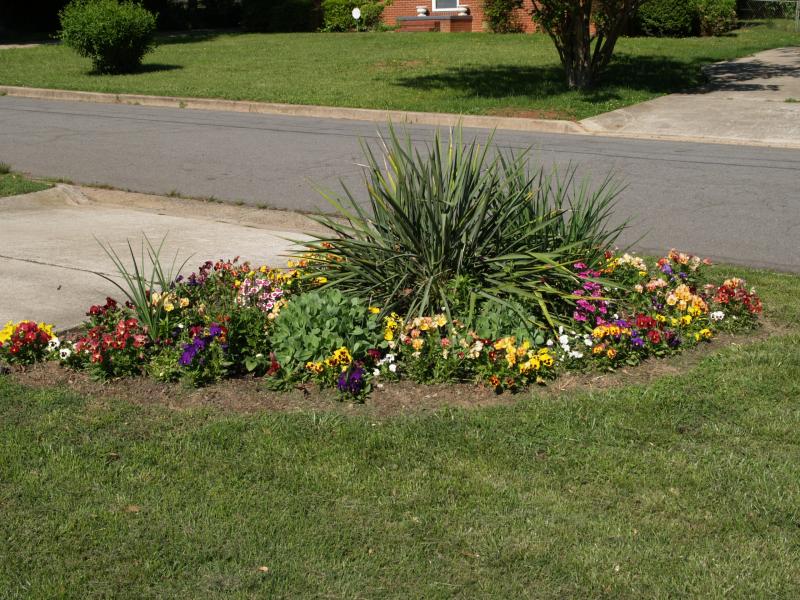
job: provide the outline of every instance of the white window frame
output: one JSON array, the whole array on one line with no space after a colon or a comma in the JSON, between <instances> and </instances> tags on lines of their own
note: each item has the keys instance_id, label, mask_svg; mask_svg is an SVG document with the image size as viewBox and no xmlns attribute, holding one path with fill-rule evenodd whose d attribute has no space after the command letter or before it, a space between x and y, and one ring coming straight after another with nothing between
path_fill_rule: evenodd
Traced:
<instances>
[{"instance_id":1,"label":"white window frame","mask_svg":"<svg viewBox=\"0 0 800 600\"><path fill-rule=\"evenodd\" d=\"M461 0L457 0L456 7L452 8L437 8L437 0L432 0L432 12L452 12L457 11L459 6L461 6L460 1Z\"/></svg>"}]
</instances>

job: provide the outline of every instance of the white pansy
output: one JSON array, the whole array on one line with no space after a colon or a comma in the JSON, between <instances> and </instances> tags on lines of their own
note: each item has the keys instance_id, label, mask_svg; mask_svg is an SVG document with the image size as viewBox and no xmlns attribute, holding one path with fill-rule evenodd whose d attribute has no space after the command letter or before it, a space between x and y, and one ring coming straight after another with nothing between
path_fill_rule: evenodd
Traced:
<instances>
[{"instance_id":1,"label":"white pansy","mask_svg":"<svg viewBox=\"0 0 800 600\"><path fill-rule=\"evenodd\" d=\"M390 372L395 373L397 369L397 368L396 364L393 363L388 366Z\"/></svg>"},{"instance_id":2,"label":"white pansy","mask_svg":"<svg viewBox=\"0 0 800 600\"><path fill-rule=\"evenodd\" d=\"M59 352L59 358L63 361L67 360L71 355L73 351L68 348L64 347Z\"/></svg>"},{"instance_id":3,"label":"white pansy","mask_svg":"<svg viewBox=\"0 0 800 600\"><path fill-rule=\"evenodd\" d=\"M723 311L717 311L710 313L709 318L713 321L720 321L724 319L725 315Z\"/></svg>"},{"instance_id":4,"label":"white pansy","mask_svg":"<svg viewBox=\"0 0 800 600\"><path fill-rule=\"evenodd\" d=\"M376 368L373 371L373 375L374 377L378 377L380 374L380 369Z\"/></svg>"},{"instance_id":5,"label":"white pansy","mask_svg":"<svg viewBox=\"0 0 800 600\"><path fill-rule=\"evenodd\" d=\"M60 346L61 345L60 341L58 337L53 337L48 343L47 348L49 351L53 351L57 350Z\"/></svg>"}]
</instances>

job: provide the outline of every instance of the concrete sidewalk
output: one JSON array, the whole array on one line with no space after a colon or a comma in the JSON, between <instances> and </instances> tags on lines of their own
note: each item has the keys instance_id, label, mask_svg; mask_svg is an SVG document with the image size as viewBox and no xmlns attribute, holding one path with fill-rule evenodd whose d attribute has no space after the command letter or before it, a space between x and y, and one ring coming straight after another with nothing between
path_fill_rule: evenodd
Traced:
<instances>
[{"instance_id":1,"label":"concrete sidewalk","mask_svg":"<svg viewBox=\"0 0 800 600\"><path fill-rule=\"evenodd\" d=\"M321 227L306 217L294 213L174 199L110 190L59 186L46 191L0 199L0 220L3 224L3 234L0 238L0 325L9 320L31 319L55 324L58 329L74 327L81 322L89 305L103 302L107 294L122 300L121 291L95 273L115 275L114 266L95 239L111 244L120 255L127 254L126 240L131 240L137 250L143 233L156 243L168 234L164 255L169 262L178 251L180 260L191 256L186 270L193 270L204 261L239 256L256 264L284 266L293 246L288 239L303 239L302 231L322 231Z\"/></svg>"},{"instance_id":2,"label":"concrete sidewalk","mask_svg":"<svg viewBox=\"0 0 800 600\"><path fill-rule=\"evenodd\" d=\"M768 50L747 58L710 65L704 69L710 83L694 93L670 95L587 119L579 122L587 131L598 134L630 137L765 145L800 149L800 47Z\"/></svg>"}]
</instances>

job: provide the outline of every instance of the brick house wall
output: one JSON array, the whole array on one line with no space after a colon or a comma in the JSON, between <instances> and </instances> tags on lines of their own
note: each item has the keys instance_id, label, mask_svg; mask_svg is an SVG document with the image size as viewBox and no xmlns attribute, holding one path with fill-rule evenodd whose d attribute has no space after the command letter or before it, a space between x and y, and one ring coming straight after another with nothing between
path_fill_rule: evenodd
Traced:
<instances>
[{"instance_id":1,"label":"brick house wall","mask_svg":"<svg viewBox=\"0 0 800 600\"><path fill-rule=\"evenodd\" d=\"M404 24L397 21L397 17L412 17L417 15L416 6L427 6L429 17L457 15L457 11L433 11L433 0L394 0L391 4L384 9L383 20L387 25L395 26ZM459 0L460 4L468 6L472 19L471 24L442 21L440 31L466 31L479 32L488 30L484 23L483 4L482 0ZM533 7L532 0L523 0L523 7L515 11L517 19L523 31L529 33L536 31L536 27L531 18L530 13Z\"/></svg>"}]
</instances>

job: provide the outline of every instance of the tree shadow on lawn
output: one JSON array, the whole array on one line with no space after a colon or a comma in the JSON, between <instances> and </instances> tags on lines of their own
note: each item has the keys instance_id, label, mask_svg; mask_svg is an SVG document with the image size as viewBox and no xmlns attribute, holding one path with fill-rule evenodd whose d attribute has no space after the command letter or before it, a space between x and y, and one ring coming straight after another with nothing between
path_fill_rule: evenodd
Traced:
<instances>
[{"instance_id":1,"label":"tree shadow on lawn","mask_svg":"<svg viewBox=\"0 0 800 600\"><path fill-rule=\"evenodd\" d=\"M523 67L515 65L502 65L455 68L432 74L402 77L397 80L397 85L422 90L446 89L460 91L463 95L496 98L524 95L532 97L545 98L569 92L560 63L536 67ZM579 94L587 102L602 102L622 98L616 89L623 88L658 93L686 92L706 82L701 67L716 60L709 57L697 57L683 61L663 56L637 56L619 53L602 75L601 84L596 88Z\"/></svg>"},{"instance_id":2,"label":"tree shadow on lawn","mask_svg":"<svg viewBox=\"0 0 800 600\"><path fill-rule=\"evenodd\" d=\"M109 73L92 70L87 75L98 77L103 76L132 76L158 72L179 70L185 67L182 65L157 63L144 63L138 67L134 72L110 74Z\"/></svg>"},{"instance_id":3,"label":"tree shadow on lawn","mask_svg":"<svg viewBox=\"0 0 800 600\"><path fill-rule=\"evenodd\" d=\"M241 29L200 29L202 30L184 31L171 31L159 32L156 36L157 45L170 45L189 44L210 41L215 39L222 35L230 35L245 34Z\"/></svg>"}]
</instances>

